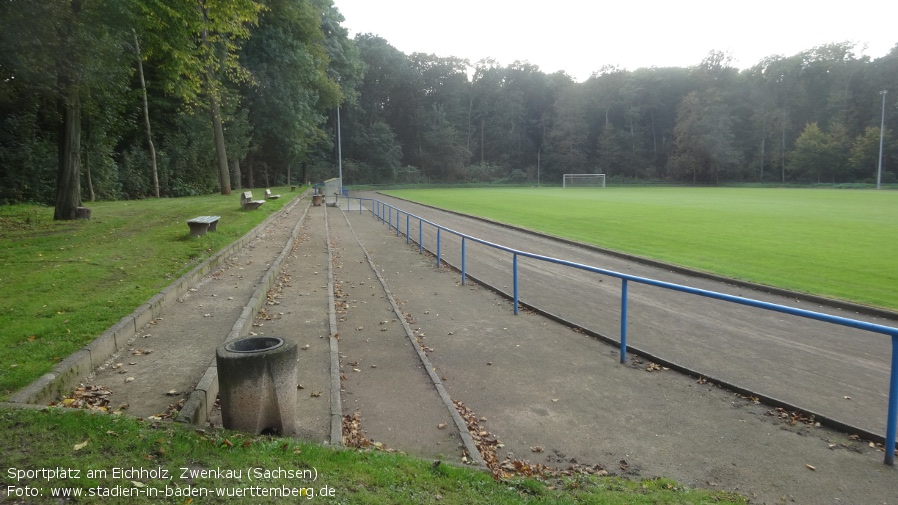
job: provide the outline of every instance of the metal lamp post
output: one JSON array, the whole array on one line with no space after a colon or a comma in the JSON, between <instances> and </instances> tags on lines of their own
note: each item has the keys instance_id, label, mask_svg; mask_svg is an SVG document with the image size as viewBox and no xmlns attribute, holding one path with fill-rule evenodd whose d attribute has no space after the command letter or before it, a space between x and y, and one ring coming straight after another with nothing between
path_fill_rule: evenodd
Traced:
<instances>
[{"instance_id":1,"label":"metal lamp post","mask_svg":"<svg viewBox=\"0 0 898 505\"><path fill-rule=\"evenodd\" d=\"M877 181L876 189L880 189L881 185L882 164L883 150L884 124L885 98L886 100L887 90L884 90L880 92L882 96L882 111L881 122L880 135L879 156L878 160Z\"/></svg>"},{"instance_id":2,"label":"metal lamp post","mask_svg":"<svg viewBox=\"0 0 898 505\"><path fill-rule=\"evenodd\" d=\"M339 188L339 192L341 196L343 193L343 188L342 165L342 146L341 135L340 112L340 108L338 104L337 109L336 119L337 125L337 137L338 159L338 166Z\"/></svg>"}]
</instances>

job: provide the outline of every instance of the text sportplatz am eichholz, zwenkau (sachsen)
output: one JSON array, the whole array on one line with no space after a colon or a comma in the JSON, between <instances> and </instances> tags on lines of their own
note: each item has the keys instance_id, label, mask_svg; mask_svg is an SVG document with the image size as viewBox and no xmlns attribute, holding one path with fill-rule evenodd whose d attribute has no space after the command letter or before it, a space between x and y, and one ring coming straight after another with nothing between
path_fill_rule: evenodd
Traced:
<instances>
[{"instance_id":1,"label":"text sportplatz am eichholz, zwenkau (sachsen)","mask_svg":"<svg viewBox=\"0 0 898 505\"><path fill-rule=\"evenodd\" d=\"M227 468L200 468L190 467L168 468L157 466L153 467L121 467L81 469L61 467L25 469L7 468L4 475L13 482L6 485L0 496L16 498L39 497L67 498L92 497L272 497L296 498L336 497L336 489L328 485L317 483L319 476L316 468L276 468L250 467L237 469Z\"/></svg>"}]
</instances>

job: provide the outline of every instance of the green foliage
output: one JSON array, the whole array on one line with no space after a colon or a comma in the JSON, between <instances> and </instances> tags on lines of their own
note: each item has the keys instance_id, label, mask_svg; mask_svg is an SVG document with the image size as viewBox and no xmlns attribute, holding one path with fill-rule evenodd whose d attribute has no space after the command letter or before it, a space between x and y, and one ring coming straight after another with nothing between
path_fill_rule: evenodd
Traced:
<instances>
[{"instance_id":1,"label":"green foliage","mask_svg":"<svg viewBox=\"0 0 898 505\"><path fill-rule=\"evenodd\" d=\"M797 140L795 149L789 157L788 170L800 179L815 178L817 182L821 182L822 173L832 173L832 167L828 166L833 158L834 150L828 137L820 129L816 123L809 123Z\"/></svg>"},{"instance_id":2,"label":"green foliage","mask_svg":"<svg viewBox=\"0 0 898 505\"><path fill-rule=\"evenodd\" d=\"M163 196L203 193L215 187L208 183L211 169L223 191L234 177L255 185L254 169L262 181L286 181L288 176L332 175L337 165L337 107L341 115L342 155L351 162L348 182L419 180L458 182L485 177L484 171L467 167L490 165L492 181L532 180L573 172L602 172L632 180L661 179L709 185L733 181L862 181L871 179L879 150L872 128L879 124L882 89L889 89L898 70L895 53L874 61L857 55L852 43L825 44L788 57L772 56L741 72L732 67L727 54L713 50L694 68L602 69L580 84L561 72L549 75L530 63L517 61L504 67L489 59L473 64L452 55L404 54L378 36L360 33L351 41L334 0L74 0L49 0L44 2L0 1L0 202L56 202L61 215L69 216L81 200L147 197L150 173L139 83L135 75L135 37L140 41L151 125L154 132ZM898 147L888 140L883 161L886 179L897 173ZM898 129L894 92L886 97L886 132ZM826 137L825 145L802 135L812 122ZM213 127L219 142L202 141L213 115L224 123Z\"/></svg>"},{"instance_id":3,"label":"green foliage","mask_svg":"<svg viewBox=\"0 0 898 505\"><path fill-rule=\"evenodd\" d=\"M863 133L857 137L851 150L850 159L851 167L860 179L875 180L879 159L880 129L876 127L867 127ZM898 150L898 142L892 141L892 133L889 129L883 133L884 166L888 168L890 159L896 159L895 154ZM893 168L894 173L898 171Z\"/></svg>"}]
</instances>

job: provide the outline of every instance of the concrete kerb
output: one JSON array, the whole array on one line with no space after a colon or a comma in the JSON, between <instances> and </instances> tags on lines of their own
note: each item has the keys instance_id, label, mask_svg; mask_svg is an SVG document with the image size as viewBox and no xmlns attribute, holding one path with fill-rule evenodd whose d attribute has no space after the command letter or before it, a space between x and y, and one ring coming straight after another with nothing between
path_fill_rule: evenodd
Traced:
<instances>
[{"instance_id":1,"label":"concrete kerb","mask_svg":"<svg viewBox=\"0 0 898 505\"><path fill-rule=\"evenodd\" d=\"M10 396L6 405L17 406L25 406L29 404L45 404L55 400L75 387L80 379L89 374L94 368L107 360L116 352L124 348L138 330L157 318L167 306L173 303L193 285L220 265L224 259L231 255L257 236L270 222L291 209L307 194L308 189L279 211L271 215L241 238L205 260L158 293L86 345L54 366L50 371Z\"/></svg>"},{"instance_id":2,"label":"concrete kerb","mask_svg":"<svg viewBox=\"0 0 898 505\"><path fill-rule=\"evenodd\" d=\"M302 225L308 213L310 202L307 202L303 214L297 222L292 231L289 239L275 260L270 264L257 289L243 309L224 342L230 342L248 334L256 315L267 299L267 292L273 285L279 273L283 261L291 251L298 236ZM202 377L188 397L183 407L175 418L176 422L192 424L200 424L205 423L219 392L219 387L216 358L213 356L211 363ZM305 193L294 201L297 202L304 197ZM297 205L292 203L287 209Z\"/></svg>"},{"instance_id":3,"label":"concrete kerb","mask_svg":"<svg viewBox=\"0 0 898 505\"><path fill-rule=\"evenodd\" d=\"M330 444L336 447L343 447L342 428L342 402L340 391L339 348L334 292L334 273L333 254L328 223L326 207L324 214L325 222L326 242L327 248L328 282L329 332L330 368L331 372L330 389L330 405L331 409L330 418Z\"/></svg>"},{"instance_id":4,"label":"concrete kerb","mask_svg":"<svg viewBox=\"0 0 898 505\"><path fill-rule=\"evenodd\" d=\"M741 395L758 398L760 402L771 407L799 412L812 417L822 425L841 432L858 435L865 440L885 444L884 436L825 415L756 391L751 390L666 359L633 346L627 345L627 352L691 377L702 377L712 384ZM620 346L619 340L594 331L519 299L519 306L563 325L579 328L583 333L616 348ZM808 295L803 299L844 309L881 317L885 314L896 314L846 302L842 304L836 303L829 299ZM607 251L545 234L496 222L486 219L455 212L446 211L460 216L476 219L492 224L590 249L602 252ZM703 275L680 267L673 267L664 263L647 261L646 263L667 268L675 268L682 273L689 273L711 279L720 280L764 291L767 287L743 282L738 283L710 274ZM513 295L467 272L466 278L508 300L514 300ZM775 289L767 291L779 295L786 293L794 298L801 298L801 294ZM440 263L461 274L461 268L442 258ZM641 258L628 256L621 253L608 253L620 257L640 262ZM436 253L427 247L422 245L422 250L436 259ZM411 241L417 244L416 238L410 237ZM869 308L869 312L862 311Z\"/></svg>"},{"instance_id":5,"label":"concrete kerb","mask_svg":"<svg viewBox=\"0 0 898 505\"><path fill-rule=\"evenodd\" d=\"M401 324L412 347L416 351L417 355L454 422L472 464L485 468L486 464L480 452L469 431L466 423L457 410L428 357L416 340L414 333L403 314L385 280L381 275L367 250L362 245L344 212L349 229L363 251L368 262L382 286L394 312Z\"/></svg>"}]
</instances>

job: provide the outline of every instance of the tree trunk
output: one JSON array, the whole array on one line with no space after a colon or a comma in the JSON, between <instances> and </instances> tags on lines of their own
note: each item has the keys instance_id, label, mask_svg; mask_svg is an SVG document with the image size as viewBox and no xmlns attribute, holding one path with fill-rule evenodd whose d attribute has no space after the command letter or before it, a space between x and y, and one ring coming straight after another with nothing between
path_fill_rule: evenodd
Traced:
<instances>
[{"instance_id":1,"label":"tree trunk","mask_svg":"<svg viewBox=\"0 0 898 505\"><path fill-rule=\"evenodd\" d=\"M206 80L205 84L209 99L209 110L211 118L214 140L218 161L218 170L220 182L220 192L223 196L231 194L231 190L230 177L224 138L220 107L216 90L214 84L214 71L210 62L206 69ZM208 29L204 28L202 31L202 44L207 47L210 45ZM199 3L198 6L203 17L205 24L209 22L208 13L203 3Z\"/></svg>"},{"instance_id":2,"label":"tree trunk","mask_svg":"<svg viewBox=\"0 0 898 505\"><path fill-rule=\"evenodd\" d=\"M250 151L247 156L247 188L254 188L254 177L253 166L254 156L252 151Z\"/></svg>"},{"instance_id":3,"label":"tree trunk","mask_svg":"<svg viewBox=\"0 0 898 505\"><path fill-rule=\"evenodd\" d=\"M221 193L223 195L231 195L231 190L230 177L224 138L220 109L218 100L213 91L210 95L210 108L215 145L218 161L218 165Z\"/></svg>"},{"instance_id":4,"label":"tree trunk","mask_svg":"<svg viewBox=\"0 0 898 505\"><path fill-rule=\"evenodd\" d=\"M236 159L231 162L231 172L233 179L235 183L236 189L240 190L242 187L242 176L240 164L239 160Z\"/></svg>"},{"instance_id":5,"label":"tree trunk","mask_svg":"<svg viewBox=\"0 0 898 505\"><path fill-rule=\"evenodd\" d=\"M96 201L96 197L92 183L92 178L90 164L90 142L88 137L87 143L88 147L85 151L84 159L85 157L84 164L85 168L86 180L88 188L89 197L89 201L92 202ZM88 135L89 138L89 132Z\"/></svg>"},{"instance_id":6,"label":"tree trunk","mask_svg":"<svg viewBox=\"0 0 898 505\"><path fill-rule=\"evenodd\" d=\"M154 191L154 196L159 199L160 193L157 164L156 155L153 141L149 116L147 94L139 42L136 31L132 30L134 37L135 47L137 59L139 77L142 93L144 119L147 138L151 161L152 180Z\"/></svg>"},{"instance_id":7,"label":"tree trunk","mask_svg":"<svg viewBox=\"0 0 898 505\"><path fill-rule=\"evenodd\" d=\"M78 86L69 84L68 89L68 94L62 106L63 119L62 134L59 140L59 163L57 175L56 200L54 216L54 220L73 220L77 218L77 209L81 205L80 176L80 149L81 117L80 102Z\"/></svg>"},{"instance_id":8,"label":"tree trunk","mask_svg":"<svg viewBox=\"0 0 898 505\"><path fill-rule=\"evenodd\" d=\"M760 169L760 176L759 181L763 183L764 171L765 149L765 138L762 138L761 143Z\"/></svg>"}]
</instances>

